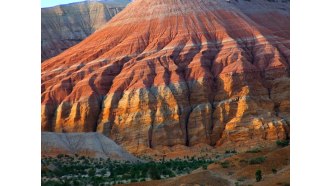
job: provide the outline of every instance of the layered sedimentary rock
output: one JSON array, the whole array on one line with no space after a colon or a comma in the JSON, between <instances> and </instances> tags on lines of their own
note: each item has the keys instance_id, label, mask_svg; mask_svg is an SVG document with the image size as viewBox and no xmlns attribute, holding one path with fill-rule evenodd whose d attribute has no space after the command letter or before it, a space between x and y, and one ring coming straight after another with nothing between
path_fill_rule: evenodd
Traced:
<instances>
[{"instance_id":1,"label":"layered sedimentary rock","mask_svg":"<svg viewBox=\"0 0 330 186\"><path fill-rule=\"evenodd\" d=\"M55 56L74 45L80 42L96 30L100 28L109 20L123 9L131 0L124 0L114 1L104 0L102 1L88 1L57 6L49 8L41 8L41 38L42 36L41 55L42 61Z\"/></svg>"},{"instance_id":2,"label":"layered sedimentary rock","mask_svg":"<svg viewBox=\"0 0 330 186\"><path fill-rule=\"evenodd\" d=\"M207 0L137 0L130 4L103 27L80 43L57 56L42 63L42 130L61 132L86 132L97 131L109 137L131 152L139 152L141 149L180 145L192 146L200 143L216 146L244 143L252 141L285 139L289 137L289 86L290 82L289 39L289 3L269 2L265 0L243 1Z\"/></svg>"},{"instance_id":3,"label":"layered sedimentary rock","mask_svg":"<svg viewBox=\"0 0 330 186\"><path fill-rule=\"evenodd\" d=\"M60 133L46 132L42 132L41 139L41 154L44 156L55 156L60 154L73 155L77 154L97 158L110 158L114 160L118 160L129 161L135 162L140 160L124 150L118 145L110 139L101 134L95 132L93 133Z\"/></svg>"}]
</instances>

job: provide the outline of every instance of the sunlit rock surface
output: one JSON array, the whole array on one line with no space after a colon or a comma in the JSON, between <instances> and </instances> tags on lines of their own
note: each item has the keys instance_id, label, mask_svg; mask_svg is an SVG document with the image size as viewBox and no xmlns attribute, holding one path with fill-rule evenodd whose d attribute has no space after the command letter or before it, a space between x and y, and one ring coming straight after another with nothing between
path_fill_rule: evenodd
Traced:
<instances>
[{"instance_id":1,"label":"sunlit rock surface","mask_svg":"<svg viewBox=\"0 0 330 186\"><path fill-rule=\"evenodd\" d=\"M143 149L165 146L206 144L217 146L259 140L273 140L289 138L290 108L289 90L290 86L290 33L289 3L271 2L264 0L245 1L207 0L136 0L130 4L103 27L80 43L57 56L42 63L42 130L60 132L101 132L131 152L138 152Z\"/></svg>"}]
</instances>

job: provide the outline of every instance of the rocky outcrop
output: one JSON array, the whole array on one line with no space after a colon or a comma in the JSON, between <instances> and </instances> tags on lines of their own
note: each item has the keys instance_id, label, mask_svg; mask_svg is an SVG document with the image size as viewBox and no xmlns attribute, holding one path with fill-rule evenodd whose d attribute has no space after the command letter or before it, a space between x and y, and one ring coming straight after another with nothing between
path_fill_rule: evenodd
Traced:
<instances>
[{"instance_id":1,"label":"rocky outcrop","mask_svg":"<svg viewBox=\"0 0 330 186\"><path fill-rule=\"evenodd\" d=\"M61 132L86 132L97 131L109 137L131 152L138 152L143 149L165 146L206 144L217 146L245 143L252 141L284 139L289 137L289 94L290 76L289 3L269 2L265 0L244 1L182 0L136 0L130 4L103 27L80 43L57 56L42 63L42 130Z\"/></svg>"},{"instance_id":2,"label":"rocky outcrop","mask_svg":"<svg viewBox=\"0 0 330 186\"><path fill-rule=\"evenodd\" d=\"M104 0L102 1L88 1L57 6L49 8L41 8L41 31L42 43L41 47L42 61L55 56L67 49L75 45L100 28L109 20L123 9L131 0L110 1Z\"/></svg>"},{"instance_id":3,"label":"rocky outcrop","mask_svg":"<svg viewBox=\"0 0 330 186\"><path fill-rule=\"evenodd\" d=\"M60 154L73 155L77 154L95 158L109 158L113 160L119 160L135 162L139 160L139 159L128 153L110 139L98 133L62 133L42 132L41 137L41 154L44 156L56 156Z\"/></svg>"}]
</instances>

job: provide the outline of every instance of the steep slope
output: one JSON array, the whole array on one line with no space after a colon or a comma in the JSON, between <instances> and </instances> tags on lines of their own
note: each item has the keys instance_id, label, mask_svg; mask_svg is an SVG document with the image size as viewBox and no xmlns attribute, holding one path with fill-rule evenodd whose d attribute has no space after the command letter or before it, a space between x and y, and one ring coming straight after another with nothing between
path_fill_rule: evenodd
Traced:
<instances>
[{"instance_id":1,"label":"steep slope","mask_svg":"<svg viewBox=\"0 0 330 186\"><path fill-rule=\"evenodd\" d=\"M42 41L41 56L43 61L55 56L74 45L80 42L96 30L103 26L105 23L118 13L130 2L129 0L109 1L103 0L105 1L89 1L57 6L49 8L41 8L41 31Z\"/></svg>"},{"instance_id":2,"label":"steep slope","mask_svg":"<svg viewBox=\"0 0 330 186\"><path fill-rule=\"evenodd\" d=\"M131 152L139 152L144 149L180 145L192 146L201 143L217 146L234 145L246 145L265 141L289 138L289 70L290 66L289 57L290 47L289 34L289 3L269 2L265 0L242 1L208 0L136 0L130 4L103 27L80 43L57 56L42 63L42 131L83 132L98 131L111 138Z\"/></svg>"},{"instance_id":3,"label":"steep slope","mask_svg":"<svg viewBox=\"0 0 330 186\"><path fill-rule=\"evenodd\" d=\"M42 155L51 156L61 154L73 155L77 154L82 155L99 158L99 157L106 158L110 158L114 160L137 161L138 159L132 155L123 150L123 149L110 139L98 133L62 133L42 132L41 145Z\"/></svg>"}]
</instances>

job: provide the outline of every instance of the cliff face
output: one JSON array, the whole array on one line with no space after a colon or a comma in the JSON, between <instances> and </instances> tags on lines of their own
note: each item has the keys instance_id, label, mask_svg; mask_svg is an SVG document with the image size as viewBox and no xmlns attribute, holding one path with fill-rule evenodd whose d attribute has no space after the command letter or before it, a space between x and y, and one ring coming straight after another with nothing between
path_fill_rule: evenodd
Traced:
<instances>
[{"instance_id":1,"label":"cliff face","mask_svg":"<svg viewBox=\"0 0 330 186\"><path fill-rule=\"evenodd\" d=\"M130 1L128 0L121 0L119 1L90 1L57 6L49 8L45 8L41 9L41 27L42 45L41 52L43 61L55 56L74 45L80 42L96 30L103 26L104 24L123 9Z\"/></svg>"},{"instance_id":2,"label":"cliff face","mask_svg":"<svg viewBox=\"0 0 330 186\"><path fill-rule=\"evenodd\" d=\"M269 2L264 0L226 2L225 0L137 0L129 5L102 28L77 45L57 56L42 63L42 131L81 132L99 131L132 152L137 152L146 148L155 148L164 146L185 145L190 146L202 143L216 146L252 143L262 140L286 139L289 134L289 87L290 81L289 70L290 66L289 55L289 4Z\"/></svg>"}]
</instances>

